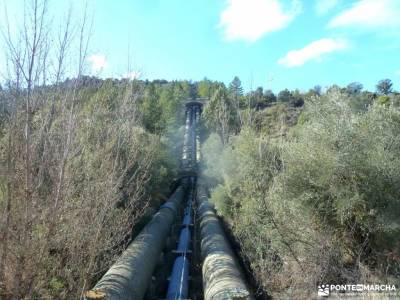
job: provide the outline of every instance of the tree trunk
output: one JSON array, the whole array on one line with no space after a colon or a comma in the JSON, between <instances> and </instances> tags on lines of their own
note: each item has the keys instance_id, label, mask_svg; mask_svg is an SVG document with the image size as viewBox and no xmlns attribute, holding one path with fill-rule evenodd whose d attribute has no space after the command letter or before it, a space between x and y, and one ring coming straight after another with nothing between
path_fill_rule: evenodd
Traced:
<instances>
[{"instance_id":1,"label":"tree trunk","mask_svg":"<svg viewBox=\"0 0 400 300\"><path fill-rule=\"evenodd\" d=\"M2 254L0 260L0 297L5 291L6 286L5 284L5 280L7 260L8 248L9 229L11 218L11 210L12 188L12 160L11 156L12 150L12 126L10 126L8 141L7 160L7 187L6 185L7 192L7 196L5 214L5 221L3 234L2 239Z\"/></svg>"}]
</instances>

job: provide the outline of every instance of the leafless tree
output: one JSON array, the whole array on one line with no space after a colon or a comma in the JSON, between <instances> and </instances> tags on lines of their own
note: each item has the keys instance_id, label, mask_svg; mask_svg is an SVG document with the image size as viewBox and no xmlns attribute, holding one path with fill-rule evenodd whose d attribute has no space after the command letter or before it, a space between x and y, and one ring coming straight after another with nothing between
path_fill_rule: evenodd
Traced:
<instances>
[{"instance_id":1,"label":"leafless tree","mask_svg":"<svg viewBox=\"0 0 400 300\"><path fill-rule=\"evenodd\" d=\"M134 80L124 81L117 94L112 96L116 108L112 111L96 103L88 114L82 110L82 103L91 101L84 92L85 68L92 28L92 23L86 5L80 20L76 21L72 9L68 10L61 26L57 27L49 21L47 0L29 0L26 5L22 25L19 32L10 29L7 16L5 29L1 32L6 45L9 68L7 93L10 114L6 123L7 144L1 144L0 152L5 158L6 180L4 185L0 182L7 200L0 203L2 207L0 257L0 267L1 297L8 299L51 297L68 299L81 297L85 289L90 288L94 278L105 271L130 240L130 230L147 208L149 198L145 187L150 178L156 150L160 149L160 140L156 137L144 138L142 129L138 128L136 106L143 87ZM99 102L108 97L108 90L100 88L96 95ZM72 80L65 80L66 75L72 76ZM52 28L59 28L55 33Z\"/></svg>"},{"instance_id":2,"label":"leafless tree","mask_svg":"<svg viewBox=\"0 0 400 300\"><path fill-rule=\"evenodd\" d=\"M30 234L32 227L32 221L36 214L32 210L33 205L35 205L33 197L32 172L31 160L32 158L32 144L31 140L32 122L32 103L33 99L32 94L34 88L38 85L40 77L44 74L46 59L48 52L46 37L48 28L46 23L47 1L34 0L25 7L24 16L24 23L21 30L20 35L16 41L10 30L9 22L7 22L7 33L5 37L9 55L12 61L15 65L15 69L17 73L22 75L21 89L21 94L25 103L25 193L23 226L24 230L21 232L20 241L21 250L27 248L30 242ZM14 293L14 299L19 299L20 295L22 278L26 264L26 252L22 250L17 254Z\"/></svg>"}]
</instances>

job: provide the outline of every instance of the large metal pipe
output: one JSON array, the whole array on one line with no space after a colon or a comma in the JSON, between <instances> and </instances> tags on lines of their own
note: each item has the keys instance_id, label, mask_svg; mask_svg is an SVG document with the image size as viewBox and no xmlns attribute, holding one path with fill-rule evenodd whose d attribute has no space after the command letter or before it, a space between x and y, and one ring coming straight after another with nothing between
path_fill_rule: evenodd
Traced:
<instances>
[{"instance_id":1,"label":"large metal pipe","mask_svg":"<svg viewBox=\"0 0 400 300\"><path fill-rule=\"evenodd\" d=\"M192 225L192 217L191 213L187 213L186 215L185 213L182 224L184 226L188 226Z\"/></svg>"},{"instance_id":2,"label":"large metal pipe","mask_svg":"<svg viewBox=\"0 0 400 300\"><path fill-rule=\"evenodd\" d=\"M174 263L168 288L167 297L166 295L167 300L180 300L187 299L189 288L189 266L188 255L191 243L191 234L189 224L185 224L185 218L184 218L177 248L178 249L174 252L179 254ZM187 205L185 209L185 214L190 216L192 213L192 203L194 194L194 190L196 182L195 178L191 176L190 181L190 189L188 193L187 201Z\"/></svg>"},{"instance_id":3,"label":"large metal pipe","mask_svg":"<svg viewBox=\"0 0 400 300\"><path fill-rule=\"evenodd\" d=\"M93 289L85 293L85 298L89 300L95 299L120 300L142 299L146 292L156 265L171 227L177 214L185 192L186 186L186 179L184 179L184 183L176 189L174 193L170 198L160 209L137 237L128 247L117 261L106 273L95 286ZM172 291L174 285L178 284L179 298L187 298L188 290L188 280L189 266L186 255L190 242L190 231L188 226L191 225L191 214L195 179L191 177L191 190L189 194L187 211L185 215L181 237L178 249L183 255L176 259L174 266L173 279L170 283ZM196 164L196 160L198 156L196 149L196 142L198 143L196 132L196 125L199 120L200 107L197 102L195 106L187 105L184 140L182 154L182 165L184 169L193 168Z\"/></svg>"},{"instance_id":4,"label":"large metal pipe","mask_svg":"<svg viewBox=\"0 0 400 300\"><path fill-rule=\"evenodd\" d=\"M177 248L176 252L182 254L184 254L188 252L189 250L191 239L191 234L189 228L190 227L184 227L181 231Z\"/></svg>"},{"instance_id":5,"label":"large metal pipe","mask_svg":"<svg viewBox=\"0 0 400 300\"><path fill-rule=\"evenodd\" d=\"M196 165L196 158L197 150L196 152L197 147L196 138L196 131L197 126L196 121L195 114L193 114L193 124L191 130L192 137L191 135L192 148L191 151L192 165Z\"/></svg>"},{"instance_id":6,"label":"large metal pipe","mask_svg":"<svg viewBox=\"0 0 400 300\"><path fill-rule=\"evenodd\" d=\"M236 260L234 253L229 244L212 204L208 202L206 191L200 184L197 190L198 212L198 216L200 223L201 253L202 259L202 269L204 296L205 300L249 299L253 299L246 285L244 277Z\"/></svg>"},{"instance_id":7,"label":"large metal pipe","mask_svg":"<svg viewBox=\"0 0 400 300\"><path fill-rule=\"evenodd\" d=\"M128 247L117 261L106 273L95 286L92 290L86 292L86 299L129 300L139 300L143 298L149 284L157 262L159 258L165 242L183 199L185 191L185 185L181 185L153 217L132 243Z\"/></svg>"},{"instance_id":8,"label":"large metal pipe","mask_svg":"<svg viewBox=\"0 0 400 300\"><path fill-rule=\"evenodd\" d=\"M187 164L188 156L189 137L190 131L190 117L191 119L190 112L188 111L186 111L186 117L185 128L183 145L182 154L182 164L185 165Z\"/></svg>"},{"instance_id":9,"label":"large metal pipe","mask_svg":"<svg viewBox=\"0 0 400 300\"><path fill-rule=\"evenodd\" d=\"M196 147L195 158L197 165L200 161L201 159L201 155L200 138L199 129L196 128L195 136L196 142Z\"/></svg>"},{"instance_id":10,"label":"large metal pipe","mask_svg":"<svg viewBox=\"0 0 400 300\"><path fill-rule=\"evenodd\" d=\"M179 256L175 260L170 280L170 282L167 293L167 300L180 300L188 298L189 284L189 279L188 281L189 273L189 264L186 256Z\"/></svg>"},{"instance_id":11,"label":"large metal pipe","mask_svg":"<svg viewBox=\"0 0 400 300\"><path fill-rule=\"evenodd\" d=\"M200 158L200 154L198 150L199 140L197 126L199 122L200 118L201 109L202 103L197 101L191 101L186 104L186 115L190 120L190 128L186 127L188 133L185 137L185 141L187 137L187 143L185 148L186 150L185 154L187 154L182 157L186 158L185 163L185 167L188 169L194 170L197 168L197 164Z\"/></svg>"}]
</instances>

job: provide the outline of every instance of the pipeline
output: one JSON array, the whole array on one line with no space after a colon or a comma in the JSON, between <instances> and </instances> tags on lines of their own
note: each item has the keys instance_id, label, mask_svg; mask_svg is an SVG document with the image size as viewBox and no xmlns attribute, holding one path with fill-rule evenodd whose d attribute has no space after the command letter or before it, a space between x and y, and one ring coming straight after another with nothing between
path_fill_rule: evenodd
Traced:
<instances>
[{"instance_id":1,"label":"pipeline","mask_svg":"<svg viewBox=\"0 0 400 300\"><path fill-rule=\"evenodd\" d=\"M166 203L161 206L159 211L155 214L151 220L128 247L114 265L109 269L92 290L86 292L86 299L90 300L94 299L121 300L135 300L143 298L151 278L153 272L173 222L177 214L185 193L185 183L182 186L178 187Z\"/></svg>"},{"instance_id":2,"label":"pipeline","mask_svg":"<svg viewBox=\"0 0 400 300\"><path fill-rule=\"evenodd\" d=\"M200 235L201 243L200 248L202 259L202 274L204 295L204 299L209 300L248 299L253 299L236 260L234 253L229 244L212 204L208 202L206 191L201 185L197 190L197 215L200 222ZM180 300L188 298L189 288L189 278L190 246L191 233L189 225L192 219L192 206L195 198L196 188L195 178L192 177L187 205L183 219L181 232L176 252L179 256L175 260L172 270L171 277L166 298L168 300ZM193 103L187 106L187 133L185 137L187 140L185 152L187 155L186 167L191 169L197 172L198 164L200 157L200 147L198 127L200 115L200 106Z\"/></svg>"},{"instance_id":3,"label":"pipeline","mask_svg":"<svg viewBox=\"0 0 400 300\"><path fill-rule=\"evenodd\" d=\"M197 190L197 212L200 223L201 249L202 262L203 262L202 268L204 299L207 300L245 299L253 299L249 290L246 285L244 277L237 262L233 251L231 248L215 212L214 206L208 202L207 196L205 188L200 185Z\"/></svg>"},{"instance_id":4,"label":"pipeline","mask_svg":"<svg viewBox=\"0 0 400 300\"><path fill-rule=\"evenodd\" d=\"M193 206L196 182L196 177L190 177L190 188L188 194L187 203L185 208L179 240L177 248L174 252L178 255L175 260L172 270L166 298L168 300L176 300L187 299L189 294L189 270L190 260L189 256L191 252L190 248L191 242L191 227L193 212ZM194 171L197 169L197 165L196 136L195 132L197 123L199 119L199 111L197 106L188 106L186 112L186 128L184 145L183 158L188 159L185 161L185 167Z\"/></svg>"},{"instance_id":5,"label":"pipeline","mask_svg":"<svg viewBox=\"0 0 400 300\"><path fill-rule=\"evenodd\" d=\"M197 146L198 145L200 145L200 139L199 130L196 126L196 134L195 138L196 142L196 152L195 154L196 160L197 165L200 161L201 157L201 151L199 146ZM199 119L200 109L196 110L196 123L197 123Z\"/></svg>"},{"instance_id":6,"label":"pipeline","mask_svg":"<svg viewBox=\"0 0 400 300\"><path fill-rule=\"evenodd\" d=\"M167 238L181 206L188 184L190 184L190 190L187 210L192 210L193 192L195 182L195 178L190 178L190 182L187 182L188 178L183 178L181 186L178 187L170 198L159 210L136 238L128 247L117 261L105 274L97 283L93 288L85 293L85 299L90 300L94 299L121 300L142 299L146 292L156 265L164 247ZM184 141L182 156L182 169L192 170L196 151L194 128L196 121L196 115L192 107L187 107ZM183 292L182 296L187 295L187 288L188 284L187 277L188 269L187 255L190 242L190 236L189 225L187 225L186 230L182 230L181 239L177 250L183 253L183 259L177 259L174 265L174 269L180 270L186 283L179 281L174 281L172 275L171 282L179 282L178 287ZM184 223L191 223L191 212L188 217L184 218Z\"/></svg>"},{"instance_id":7,"label":"pipeline","mask_svg":"<svg viewBox=\"0 0 400 300\"><path fill-rule=\"evenodd\" d=\"M196 190L198 165L200 158L200 141L198 125L200 120L201 108L201 102L193 101L186 104L186 115L185 130L181 161L181 182L169 199L160 208L150 221L123 253L92 289L85 293L85 299L90 300L98 299L111 300L142 300L148 290L153 291L149 286L157 264L165 246L167 238L180 213L183 200L187 199L180 224L180 233L176 248L170 254L174 259L166 295L166 300L179 300L188 299L190 294L190 267L193 259L192 252L193 247L192 242L192 235L200 232L201 243L200 248L203 266L202 272L204 300L253 299L248 289L233 252L225 236L215 212L213 205L208 202L206 192L202 186ZM192 226L200 220L199 230L194 230Z\"/></svg>"},{"instance_id":8,"label":"pipeline","mask_svg":"<svg viewBox=\"0 0 400 300\"><path fill-rule=\"evenodd\" d=\"M189 138L190 130L190 119L191 121L190 111L188 110L186 110L185 127L184 139L182 153L182 159L181 161L182 165L182 169L185 169L187 166L189 158L188 147Z\"/></svg>"},{"instance_id":9,"label":"pipeline","mask_svg":"<svg viewBox=\"0 0 400 300\"><path fill-rule=\"evenodd\" d=\"M194 198L195 178L190 178L191 186L188 195L187 205L185 209L179 240L176 251L173 251L178 255L175 260L172 271L167 293L166 298L168 300L175 300L188 299L189 287L189 269L190 261L189 256L191 253L190 247L191 243L191 223L187 220L191 220L192 212L192 206Z\"/></svg>"}]
</instances>

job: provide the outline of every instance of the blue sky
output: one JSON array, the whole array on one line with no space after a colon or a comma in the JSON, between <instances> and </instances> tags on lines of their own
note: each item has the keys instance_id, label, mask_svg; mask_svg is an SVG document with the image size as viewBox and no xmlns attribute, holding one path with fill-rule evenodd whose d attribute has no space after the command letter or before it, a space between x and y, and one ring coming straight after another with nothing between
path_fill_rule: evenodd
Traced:
<instances>
[{"instance_id":1,"label":"blue sky","mask_svg":"<svg viewBox=\"0 0 400 300\"><path fill-rule=\"evenodd\" d=\"M91 0L88 5L93 12L94 22L91 50L88 59L88 72L103 77L122 77L128 74L128 55L131 63L130 73L145 79L180 79L199 80L205 77L227 83L236 75L240 77L246 89L262 87L278 91L284 88L306 90L316 85L327 86L333 84L345 85L353 81L359 81L368 89L374 89L376 82L383 78L392 78L395 89L400 89L400 0L186 0ZM51 9L59 14L65 10L66 1L51 1ZM5 1L9 6L13 1Z\"/></svg>"}]
</instances>

